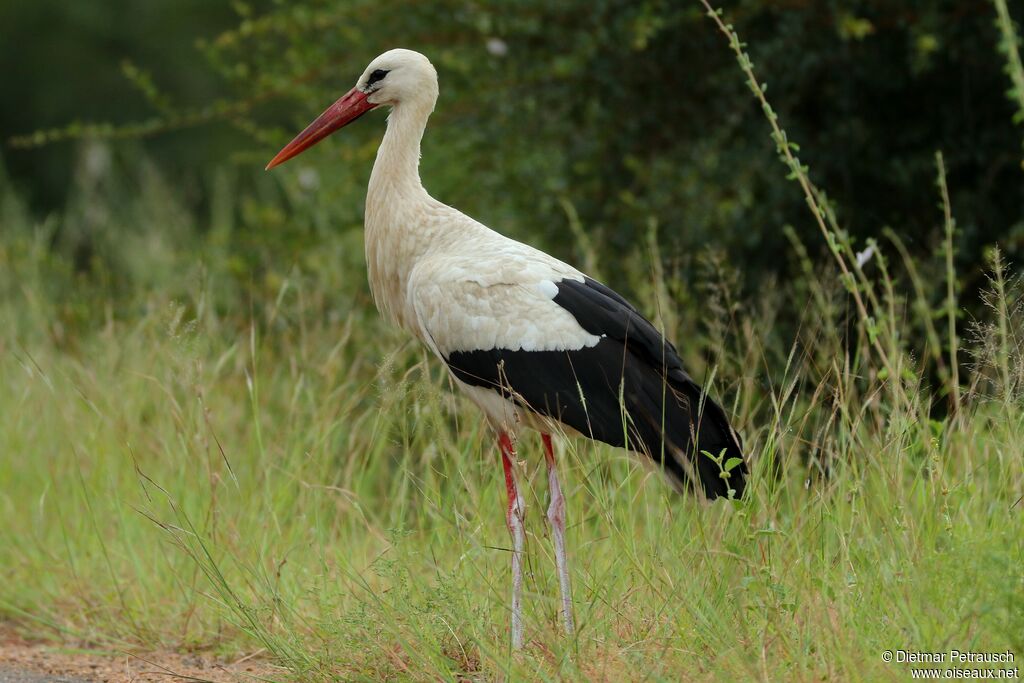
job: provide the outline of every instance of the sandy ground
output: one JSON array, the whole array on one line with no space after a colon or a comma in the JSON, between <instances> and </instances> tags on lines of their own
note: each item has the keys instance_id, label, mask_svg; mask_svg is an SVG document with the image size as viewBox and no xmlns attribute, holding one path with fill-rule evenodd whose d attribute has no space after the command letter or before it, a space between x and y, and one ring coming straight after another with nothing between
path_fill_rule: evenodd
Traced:
<instances>
[{"instance_id":1,"label":"sandy ground","mask_svg":"<svg viewBox=\"0 0 1024 683\"><path fill-rule=\"evenodd\" d=\"M91 651L67 644L63 645L29 643L4 630L0 624L0 683L72 683L95 682L114 683L131 682L206 681L216 683L252 683L256 681L288 681L284 670L273 666L260 658L258 653L229 662L198 654L124 652L120 653Z\"/></svg>"}]
</instances>

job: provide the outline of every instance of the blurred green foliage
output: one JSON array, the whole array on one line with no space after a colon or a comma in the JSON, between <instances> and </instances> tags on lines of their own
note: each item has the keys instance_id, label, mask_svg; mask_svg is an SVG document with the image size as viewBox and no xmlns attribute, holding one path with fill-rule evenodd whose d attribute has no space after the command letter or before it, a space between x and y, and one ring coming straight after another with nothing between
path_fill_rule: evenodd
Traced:
<instances>
[{"instance_id":1,"label":"blurred green foliage","mask_svg":"<svg viewBox=\"0 0 1024 683\"><path fill-rule=\"evenodd\" d=\"M976 298L985 248L997 242L1018 273L1024 242L1021 141L1002 61L1011 41L986 0L875 1L735 0L726 5L791 140L861 249L877 238L864 277L844 287L825 242L855 260L830 223L824 240L785 169L728 44L695 3L623 2L312 1L222 5L189 0L75 5L7 1L0 9L4 134L62 143L4 149L0 186L0 374L6 379L0 436L0 507L11 521L0 532L0 613L123 651L134 643L186 649L210 643L240 656L262 646L299 675L442 678L470 675L621 679L636 671L804 680L892 677L875 653L910 633L921 643L974 642L993 650L1020 646L1020 581L1004 580L1020 554L1022 298L995 248L989 251L990 291ZM505 585L491 545L501 532L501 485L477 417L457 418L438 365L372 311L361 251L363 194L384 122L377 112L269 175L261 168L282 144L353 83L371 57L394 45L421 49L438 65L443 92L423 148L423 177L435 195L505 232L579 263L631 294L679 344L687 367L724 400L757 464L753 503L727 517L704 505L680 515L622 454L566 458L582 541L585 639L571 657L547 643L514 669L488 643L504 642ZM191 537L158 538L147 515L159 497L135 472L159 480L215 551L200 558ZM943 153L957 230L945 245L935 151ZM222 568L232 584L196 582L197 572ZM473 655L448 663L449 633ZM851 290L869 300L863 316L851 305ZM947 606L950 585L972 588ZM689 607L672 618L665 595ZM964 408L947 414L947 390ZM365 568L389 568L363 585Z\"/></svg>"},{"instance_id":2,"label":"blurred green foliage","mask_svg":"<svg viewBox=\"0 0 1024 683\"><path fill-rule=\"evenodd\" d=\"M198 38L214 35L232 26L238 18L229 3L198 0L105 0L101 2L66 3L59 0L10 0L0 3L0 65L3 75L3 105L0 109L0 132L5 140L39 130L65 126L74 121L95 121L123 124L152 117L155 111L146 97L125 78L125 71L140 71L166 92L171 107L202 104L223 93L222 86L195 45ZM75 145L54 145L24 150L7 144L3 148L4 165L40 215L61 207L68 197L78 151ZM243 135L231 136L228 127L216 126L147 138L143 153L180 178L197 175L195 169L215 164L222 155L244 143Z\"/></svg>"},{"instance_id":3,"label":"blurred green foliage","mask_svg":"<svg viewBox=\"0 0 1024 683\"><path fill-rule=\"evenodd\" d=\"M488 2L381 0L307 0L259 5L233 2L234 19L225 19L226 7L205 3L149 3L142 9L124 2L79 9L12 3L5 23L44 40L26 54L8 42L4 56L28 82L29 106L5 119L5 130L29 132L36 127L95 117L123 124L152 117L175 128L193 107L212 106L200 126L145 139L144 151L194 184L189 206L206 211L215 168L228 165L238 191L251 197L243 223L273 248L295 253L315 242L318 230L356 225L383 116L369 117L268 178L257 177L273 151L352 84L370 58L390 47L405 46L427 53L440 71L442 94L424 145L423 176L432 193L505 233L539 242L566 258L579 258L565 239L574 216L598 248L612 254L636 245L655 223L665 250L692 276L692 260L712 247L742 266L746 286L757 287L790 267L784 226L818 244L802 199L778 165L760 109L749 96L729 52L695 2L598 0ZM944 152L959 231L959 251L967 277L980 272L982 249L998 241L1012 263L1024 256L1024 176L1020 164L1020 130L1015 128L991 5L983 0L874 1L737 0L724 7L746 41L774 104L818 182L836 200L842 224L861 241L891 226L915 252L927 252L942 223L933 186L935 150ZM114 52L136 60L131 97L102 85L117 74L108 65ZM32 150L13 152L14 175L27 171ZM60 174L48 166L34 169L37 184ZM315 222L294 203L318 203ZM66 40L59 52L46 46Z\"/></svg>"}]
</instances>

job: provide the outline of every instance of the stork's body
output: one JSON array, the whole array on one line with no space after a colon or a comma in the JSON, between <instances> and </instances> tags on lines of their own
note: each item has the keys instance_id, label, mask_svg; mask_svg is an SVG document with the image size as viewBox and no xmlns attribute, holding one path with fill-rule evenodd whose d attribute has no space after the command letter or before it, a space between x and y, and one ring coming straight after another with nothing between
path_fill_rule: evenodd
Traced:
<instances>
[{"instance_id":1,"label":"stork's body","mask_svg":"<svg viewBox=\"0 0 1024 683\"><path fill-rule=\"evenodd\" d=\"M377 306L385 316L423 341L447 366L459 387L482 409L498 436L508 495L507 522L513 542L512 642L515 648L522 644L521 589L523 540L523 501L516 482L514 442L523 426L542 432L551 496L548 518L552 525L562 597L564 626L571 633L573 625L564 537L564 507L550 435L553 430L566 429L650 456L677 482L711 497L742 494L746 464L727 471L703 452L722 458L742 458L740 444L721 409L687 376L673 346L621 296L554 257L503 236L428 195L419 178L420 141L437 96L437 75L425 56L406 50L393 50L373 60L353 90L325 112L276 157L267 168L287 160L377 105L393 107L372 173L366 201L366 253L370 285Z\"/></svg>"}]
</instances>

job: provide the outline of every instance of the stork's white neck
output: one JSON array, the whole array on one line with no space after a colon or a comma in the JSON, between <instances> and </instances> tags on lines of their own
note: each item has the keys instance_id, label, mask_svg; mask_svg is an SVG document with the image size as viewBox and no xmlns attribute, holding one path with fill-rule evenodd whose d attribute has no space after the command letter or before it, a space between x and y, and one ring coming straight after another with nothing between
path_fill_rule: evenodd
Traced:
<instances>
[{"instance_id":1,"label":"stork's white neck","mask_svg":"<svg viewBox=\"0 0 1024 683\"><path fill-rule=\"evenodd\" d=\"M406 311L405 291L409 273L435 240L438 227L428 220L432 207L442 206L428 195L421 182L419 174L420 142L434 103L432 98L421 102L412 101L395 105L388 118L387 129L379 149L369 182L365 218L365 246L370 287L378 308L386 316L403 327L411 329L410 311Z\"/></svg>"},{"instance_id":2,"label":"stork's white neck","mask_svg":"<svg viewBox=\"0 0 1024 683\"><path fill-rule=\"evenodd\" d=\"M419 195L426 195L419 176L420 144L431 109L416 103L397 104L389 114L386 132L379 148L369 183L367 202L367 213L371 213L371 204L377 210L376 201L397 193L406 201Z\"/></svg>"}]
</instances>

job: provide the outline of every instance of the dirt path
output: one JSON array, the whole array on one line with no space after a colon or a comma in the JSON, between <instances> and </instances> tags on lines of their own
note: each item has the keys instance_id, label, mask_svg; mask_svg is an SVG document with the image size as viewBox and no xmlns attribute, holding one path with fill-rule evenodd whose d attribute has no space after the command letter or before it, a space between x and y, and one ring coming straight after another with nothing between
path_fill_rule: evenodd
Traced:
<instances>
[{"instance_id":1,"label":"dirt path","mask_svg":"<svg viewBox=\"0 0 1024 683\"><path fill-rule=\"evenodd\" d=\"M259 658L258 653L230 662L203 655L168 653L101 652L64 645L30 643L0 630L0 683L140 683L178 681L204 681L214 683L252 683L256 681L287 681L286 672Z\"/></svg>"},{"instance_id":2,"label":"dirt path","mask_svg":"<svg viewBox=\"0 0 1024 683\"><path fill-rule=\"evenodd\" d=\"M22 672L0 668L0 683L80 683L83 679L59 677Z\"/></svg>"}]
</instances>

